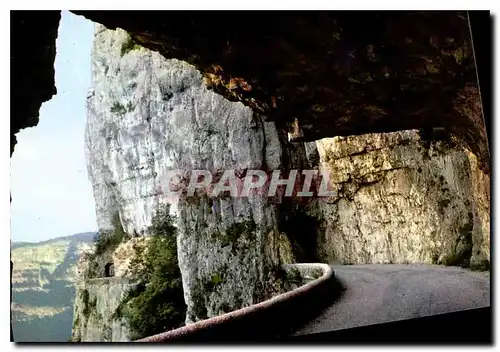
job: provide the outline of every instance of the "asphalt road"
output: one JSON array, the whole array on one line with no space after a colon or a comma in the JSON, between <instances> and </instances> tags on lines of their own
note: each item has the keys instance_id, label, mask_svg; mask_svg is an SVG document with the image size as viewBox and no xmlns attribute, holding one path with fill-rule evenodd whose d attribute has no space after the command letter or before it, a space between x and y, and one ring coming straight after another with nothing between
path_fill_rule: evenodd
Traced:
<instances>
[{"instance_id":1,"label":"asphalt road","mask_svg":"<svg viewBox=\"0 0 500 352\"><path fill-rule=\"evenodd\" d=\"M294 333L298 335L323 332L427 316L437 314L448 313L468 309L486 307L490 306L490 278L489 273L474 272L460 268L435 266L422 264L412 265L387 264L382 265L368 264L370 265L337 265L333 266L336 278L345 289L341 297L326 309L316 318Z\"/></svg>"}]
</instances>

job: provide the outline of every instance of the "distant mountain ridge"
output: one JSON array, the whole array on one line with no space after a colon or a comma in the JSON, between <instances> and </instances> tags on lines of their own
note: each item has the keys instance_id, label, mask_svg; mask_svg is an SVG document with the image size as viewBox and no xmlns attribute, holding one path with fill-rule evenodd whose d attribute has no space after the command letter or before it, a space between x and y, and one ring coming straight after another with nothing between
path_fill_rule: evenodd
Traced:
<instances>
[{"instance_id":1,"label":"distant mountain ridge","mask_svg":"<svg viewBox=\"0 0 500 352\"><path fill-rule=\"evenodd\" d=\"M86 232L37 242L12 242L11 247L11 259L13 263L12 284L12 290L13 298L11 307L12 311L14 342L65 342L70 339L73 316L73 307L75 291L76 273L76 264L81 250L92 245L95 232Z\"/></svg>"},{"instance_id":2,"label":"distant mountain ridge","mask_svg":"<svg viewBox=\"0 0 500 352\"><path fill-rule=\"evenodd\" d=\"M81 233L77 233L69 236L58 237L47 240L37 242L17 241L11 243L11 250L14 249L29 246L37 246L51 243L63 240L78 241L88 243L92 242L96 232L85 232Z\"/></svg>"}]
</instances>

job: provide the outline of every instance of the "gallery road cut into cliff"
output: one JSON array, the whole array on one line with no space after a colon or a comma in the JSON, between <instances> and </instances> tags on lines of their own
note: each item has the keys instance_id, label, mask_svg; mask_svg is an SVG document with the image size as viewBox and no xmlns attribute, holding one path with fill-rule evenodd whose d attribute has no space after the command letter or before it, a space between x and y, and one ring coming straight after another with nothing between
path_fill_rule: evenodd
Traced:
<instances>
[{"instance_id":1,"label":"gallery road cut into cliff","mask_svg":"<svg viewBox=\"0 0 500 352\"><path fill-rule=\"evenodd\" d=\"M316 318L297 331L295 335L317 333L384 323L400 320L416 318L490 306L490 280L489 273L474 272L454 267L444 267L420 264L412 265L389 264L381 265L370 264L366 265L342 265L334 266L335 275L345 290L341 298L327 308Z\"/></svg>"}]
</instances>

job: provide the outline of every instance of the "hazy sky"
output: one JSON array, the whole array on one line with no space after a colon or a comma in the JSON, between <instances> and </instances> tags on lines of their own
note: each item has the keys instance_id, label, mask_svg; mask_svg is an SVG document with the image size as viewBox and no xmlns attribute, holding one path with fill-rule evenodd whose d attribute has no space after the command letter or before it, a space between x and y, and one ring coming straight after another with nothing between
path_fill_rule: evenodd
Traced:
<instances>
[{"instance_id":1,"label":"hazy sky","mask_svg":"<svg viewBox=\"0 0 500 352\"><path fill-rule=\"evenodd\" d=\"M57 51L55 62L55 81L58 94L40 107L40 123L35 127L22 130L17 135L18 141L11 159L11 241L38 241L83 232L96 230L95 211L91 185L87 173L84 151L84 135L86 119L85 106L86 95L90 85L91 68L90 64L93 35L93 23L80 16L63 11L56 43Z\"/></svg>"}]
</instances>

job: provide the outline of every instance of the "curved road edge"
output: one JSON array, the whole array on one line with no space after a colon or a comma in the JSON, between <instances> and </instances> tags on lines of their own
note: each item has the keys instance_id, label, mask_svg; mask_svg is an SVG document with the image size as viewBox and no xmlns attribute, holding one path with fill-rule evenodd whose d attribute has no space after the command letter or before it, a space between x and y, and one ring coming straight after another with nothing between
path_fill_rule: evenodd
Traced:
<instances>
[{"instance_id":1,"label":"curved road edge","mask_svg":"<svg viewBox=\"0 0 500 352\"><path fill-rule=\"evenodd\" d=\"M318 269L322 271L322 276L293 290L276 296L268 300L218 316L187 325L183 327L141 339L135 342L212 341L270 341L282 336L288 335L305 323L312 319L331 303L336 296L335 291L340 296L341 287L337 285L332 267L326 264L318 263L302 263L298 264L288 264L284 266L285 271L295 267L304 276Z\"/></svg>"}]
</instances>

